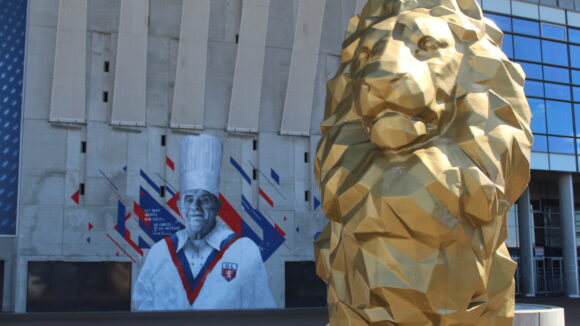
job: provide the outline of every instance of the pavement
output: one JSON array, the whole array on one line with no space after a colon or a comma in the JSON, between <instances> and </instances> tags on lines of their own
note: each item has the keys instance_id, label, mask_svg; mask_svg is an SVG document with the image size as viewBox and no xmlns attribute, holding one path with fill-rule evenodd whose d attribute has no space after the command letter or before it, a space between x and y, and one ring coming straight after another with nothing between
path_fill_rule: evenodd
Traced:
<instances>
[{"instance_id":1,"label":"pavement","mask_svg":"<svg viewBox=\"0 0 580 326\"><path fill-rule=\"evenodd\" d=\"M549 296L540 296L533 298L516 298L516 303L533 304L538 304L554 306L563 307L564 309L566 321L566 326L580 326L580 298L573 298Z\"/></svg>"}]
</instances>

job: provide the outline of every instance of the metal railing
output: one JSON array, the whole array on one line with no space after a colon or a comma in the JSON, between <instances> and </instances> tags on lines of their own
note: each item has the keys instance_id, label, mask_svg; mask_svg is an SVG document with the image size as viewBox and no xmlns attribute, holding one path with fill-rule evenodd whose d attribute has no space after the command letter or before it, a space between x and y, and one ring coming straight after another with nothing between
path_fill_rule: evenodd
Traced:
<instances>
[{"instance_id":1,"label":"metal railing","mask_svg":"<svg viewBox=\"0 0 580 326\"><path fill-rule=\"evenodd\" d=\"M562 257L534 257L536 272L536 294L558 294L564 292L563 263ZM515 278L516 286L515 290L517 295L522 294L520 286L521 274L521 269L518 267L514 276ZM519 257L511 257L517 264L519 261ZM578 260L579 268L579 274L580 272L580 259Z\"/></svg>"}]
</instances>

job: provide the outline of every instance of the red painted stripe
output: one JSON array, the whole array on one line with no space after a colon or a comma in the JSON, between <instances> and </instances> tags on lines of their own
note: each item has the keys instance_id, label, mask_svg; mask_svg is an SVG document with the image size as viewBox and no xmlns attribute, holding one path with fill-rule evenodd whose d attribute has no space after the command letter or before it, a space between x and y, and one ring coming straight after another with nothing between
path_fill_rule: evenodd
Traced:
<instances>
[{"instance_id":1,"label":"red painted stripe","mask_svg":"<svg viewBox=\"0 0 580 326\"><path fill-rule=\"evenodd\" d=\"M182 265L177 256L176 248L175 247L172 240L171 241L171 237L166 237L165 240L173 262L177 269L178 269L178 273L182 281L184 287L186 291L190 304L193 304L194 298L193 301L191 295L192 291L185 275L185 272Z\"/></svg>"},{"instance_id":2,"label":"red painted stripe","mask_svg":"<svg viewBox=\"0 0 580 326\"><path fill-rule=\"evenodd\" d=\"M274 207L274 204L270 197L266 195L262 188L259 188L259 193L266 202L272 207Z\"/></svg>"},{"instance_id":3,"label":"red painted stripe","mask_svg":"<svg viewBox=\"0 0 580 326\"><path fill-rule=\"evenodd\" d=\"M166 163L169 168L173 171L175 171L175 164L167 155L166 159Z\"/></svg>"},{"instance_id":4,"label":"red painted stripe","mask_svg":"<svg viewBox=\"0 0 580 326\"><path fill-rule=\"evenodd\" d=\"M150 219L145 212L140 206L138 203L134 202L134 205L133 210L142 222L148 227L150 227Z\"/></svg>"},{"instance_id":5,"label":"red painted stripe","mask_svg":"<svg viewBox=\"0 0 580 326\"><path fill-rule=\"evenodd\" d=\"M218 214L227 225L238 235L242 235L242 218L237 212L234 207L230 204L222 194L220 194L219 199L222 204L220 210Z\"/></svg>"},{"instance_id":6,"label":"red painted stripe","mask_svg":"<svg viewBox=\"0 0 580 326\"><path fill-rule=\"evenodd\" d=\"M195 300L199 294L207 277L207 276L213 269L217 263L222 258L224 254L231 245L241 237L238 235L228 242L218 253L214 259L202 275L197 287L194 290L192 294L193 296L193 301L196 301ZM190 298L191 305L193 303Z\"/></svg>"},{"instance_id":7,"label":"red painted stripe","mask_svg":"<svg viewBox=\"0 0 580 326\"><path fill-rule=\"evenodd\" d=\"M128 254L128 252L123 249L108 233L107 235L111 241L116 244L119 249L123 251L126 255L128 257L135 263L136 263L136 261L132 256Z\"/></svg>"},{"instance_id":8,"label":"red painted stripe","mask_svg":"<svg viewBox=\"0 0 580 326\"><path fill-rule=\"evenodd\" d=\"M138 245L131 239L131 235L129 230L125 229L125 231L124 238L135 251L141 256L145 255L144 254L142 249L138 247Z\"/></svg>"},{"instance_id":9,"label":"red painted stripe","mask_svg":"<svg viewBox=\"0 0 580 326\"><path fill-rule=\"evenodd\" d=\"M77 190L71 197L71 199L77 204L75 205L79 205L80 197L80 190Z\"/></svg>"},{"instance_id":10,"label":"red painted stripe","mask_svg":"<svg viewBox=\"0 0 580 326\"><path fill-rule=\"evenodd\" d=\"M285 237L286 235L284 231L276 224L274 226L277 231L283 236L281 237Z\"/></svg>"}]
</instances>

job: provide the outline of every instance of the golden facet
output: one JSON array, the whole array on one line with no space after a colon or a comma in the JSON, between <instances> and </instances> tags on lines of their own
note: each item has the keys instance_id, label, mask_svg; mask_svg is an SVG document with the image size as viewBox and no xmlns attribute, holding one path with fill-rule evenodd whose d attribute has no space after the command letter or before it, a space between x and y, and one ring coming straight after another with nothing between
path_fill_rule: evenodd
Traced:
<instances>
[{"instance_id":1,"label":"golden facet","mask_svg":"<svg viewBox=\"0 0 580 326\"><path fill-rule=\"evenodd\" d=\"M503 34L493 22L484 18L476 0L369 0L361 15L352 18L346 34L338 73L328 84L325 119L321 126L323 136L317 150L315 172L323 198L323 209L330 222L315 244L318 274L328 283L329 325L512 325L514 310L514 264L504 242L507 236L506 214L529 182L530 150L533 138L530 129L531 114L523 91L524 75L521 67L509 61L501 49Z\"/></svg>"}]
</instances>

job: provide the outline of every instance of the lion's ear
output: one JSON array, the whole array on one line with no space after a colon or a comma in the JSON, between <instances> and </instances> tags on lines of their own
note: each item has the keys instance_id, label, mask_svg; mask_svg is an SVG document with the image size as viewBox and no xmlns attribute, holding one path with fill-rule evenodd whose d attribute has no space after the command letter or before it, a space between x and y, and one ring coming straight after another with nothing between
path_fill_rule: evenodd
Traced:
<instances>
[{"instance_id":1,"label":"lion's ear","mask_svg":"<svg viewBox=\"0 0 580 326\"><path fill-rule=\"evenodd\" d=\"M488 18L484 18L485 25L486 31L487 34L495 45L499 47L503 47L502 46L504 35L500 28L490 19Z\"/></svg>"},{"instance_id":2,"label":"lion's ear","mask_svg":"<svg viewBox=\"0 0 580 326\"><path fill-rule=\"evenodd\" d=\"M463 13L469 17L476 20L481 20L483 16L481 9L476 1L477 0L457 0L457 2L458 6Z\"/></svg>"}]
</instances>

